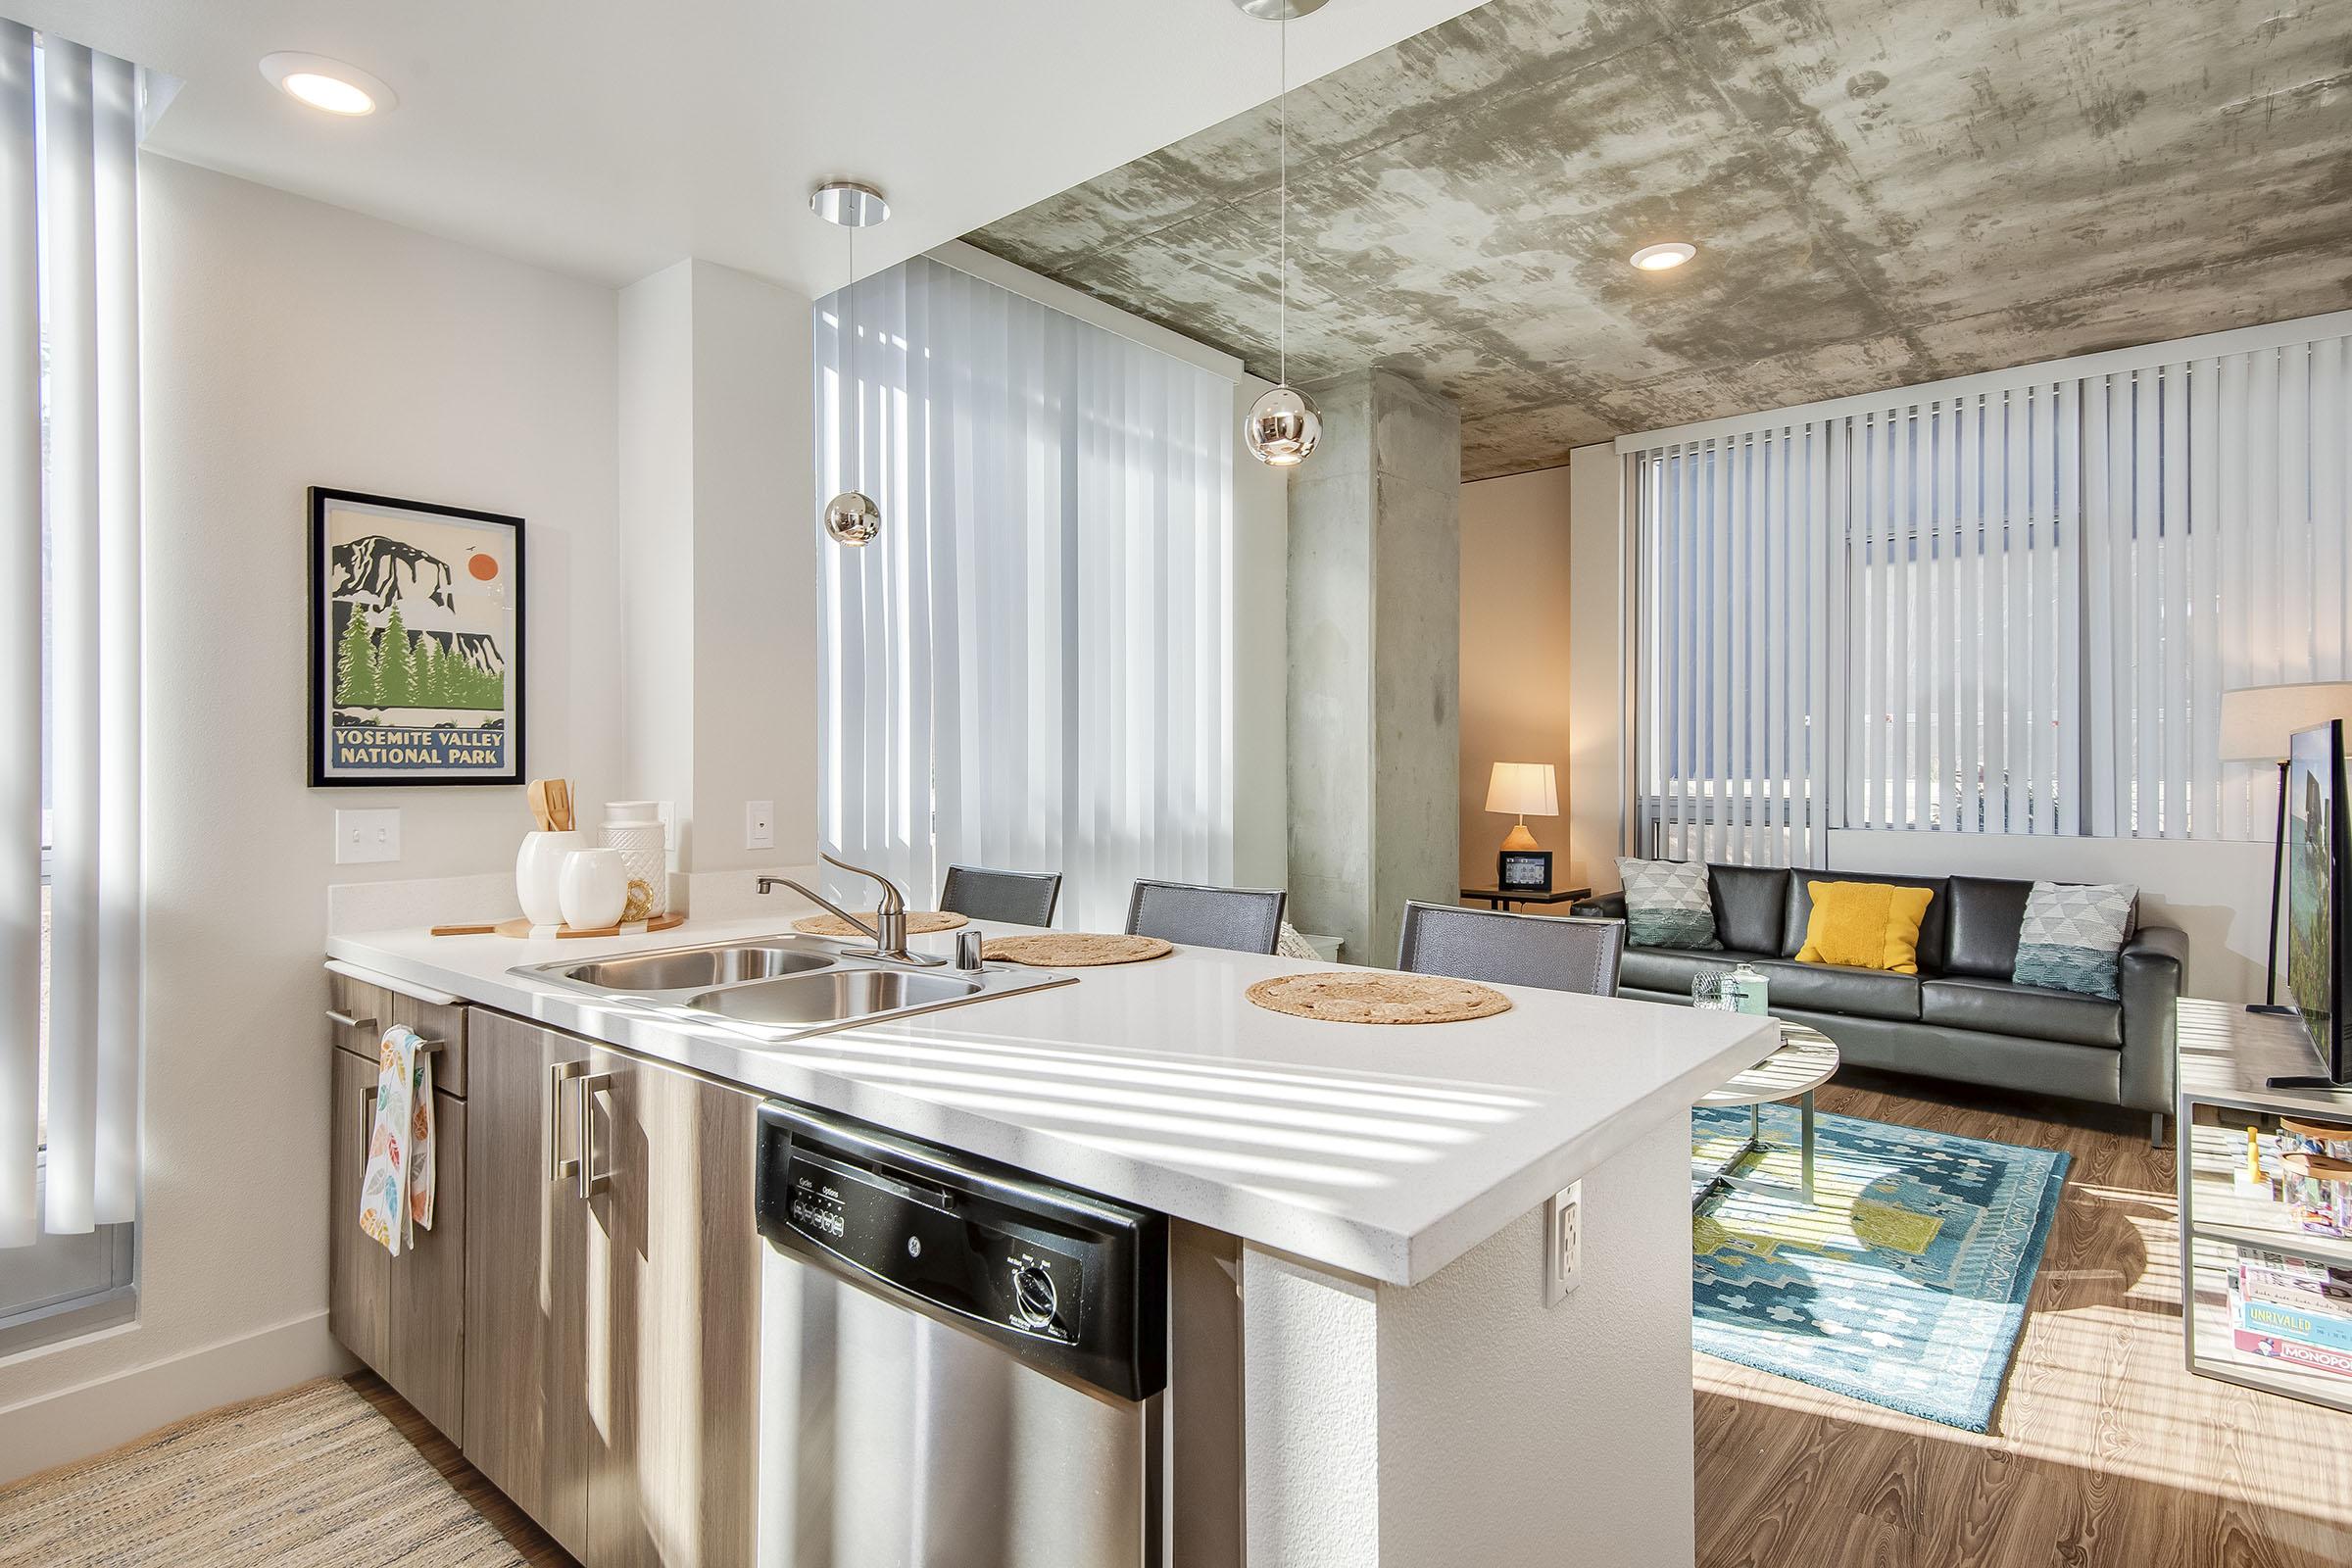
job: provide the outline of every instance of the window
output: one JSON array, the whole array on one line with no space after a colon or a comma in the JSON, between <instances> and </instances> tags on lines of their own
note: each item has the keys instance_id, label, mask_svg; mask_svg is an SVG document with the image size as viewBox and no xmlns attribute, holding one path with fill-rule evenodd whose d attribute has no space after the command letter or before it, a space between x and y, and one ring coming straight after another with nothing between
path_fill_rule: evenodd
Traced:
<instances>
[{"instance_id":1,"label":"window","mask_svg":"<svg viewBox=\"0 0 2352 1568\"><path fill-rule=\"evenodd\" d=\"M1828 828L2215 839L2267 838L2277 787L2271 770L2219 758L2219 697L2237 686L2352 678L2352 498L2345 471L2352 430L2352 318L2333 317L2054 365L1623 442L1636 550L1636 844L1662 856L1819 863Z\"/></svg>"},{"instance_id":2,"label":"window","mask_svg":"<svg viewBox=\"0 0 2352 1568\"><path fill-rule=\"evenodd\" d=\"M820 618L821 840L827 852L900 879L911 897L931 898L952 861L1062 872L1064 911L1083 928L1117 929L1134 876L1229 881L1233 855L1230 609L1234 393L1232 381L921 257L818 303L816 319L819 495L863 488L884 514L880 537L860 549L822 543Z\"/></svg>"},{"instance_id":3,"label":"window","mask_svg":"<svg viewBox=\"0 0 2352 1568\"><path fill-rule=\"evenodd\" d=\"M138 1186L138 1073L140 975L137 307L135 173L140 79L129 64L0 22L0 625L9 640L0 665L0 1351L80 1331L128 1312Z\"/></svg>"}]
</instances>

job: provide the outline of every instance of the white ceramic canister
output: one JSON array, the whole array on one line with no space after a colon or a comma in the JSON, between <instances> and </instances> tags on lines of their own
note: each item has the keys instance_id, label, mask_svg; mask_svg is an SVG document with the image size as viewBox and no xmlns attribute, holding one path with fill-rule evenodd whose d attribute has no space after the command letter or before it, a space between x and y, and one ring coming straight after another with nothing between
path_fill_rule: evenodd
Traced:
<instances>
[{"instance_id":1,"label":"white ceramic canister","mask_svg":"<svg viewBox=\"0 0 2352 1568\"><path fill-rule=\"evenodd\" d=\"M562 923L560 878L566 856L588 845L589 835L576 830L560 832L542 831L526 833L517 856L515 872L517 895L524 916L533 926L552 926Z\"/></svg>"},{"instance_id":2,"label":"white ceramic canister","mask_svg":"<svg viewBox=\"0 0 2352 1568\"><path fill-rule=\"evenodd\" d=\"M647 918L659 917L666 912L667 878L666 830L656 814L656 802L618 802L606 804L608 818L603 828L604 844L621 853L629 881L644 884L650 897Z\"/></svg>"},{"instance_id":3,"label":"white ceramic canister","mask_svg":"<svg viewBox=\"0 0 2352 1568\"><path fill-rule=\"evenodd\" d=\"M627 900L628 878L621 852L609 848L576 849L564 858L560 877L560 906L564 923L575 929L593 929L616 924L623 913Z\"/></svg>"}]
</instances>

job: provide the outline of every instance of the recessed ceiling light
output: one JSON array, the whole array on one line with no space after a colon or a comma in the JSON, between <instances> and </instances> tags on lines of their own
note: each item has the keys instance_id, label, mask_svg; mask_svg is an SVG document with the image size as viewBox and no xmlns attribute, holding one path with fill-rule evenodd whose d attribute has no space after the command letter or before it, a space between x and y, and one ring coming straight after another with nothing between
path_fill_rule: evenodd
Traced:
<instances>
[{"instance_id":1,"label":"recessed ceiling light","mask_svg":"<svg viewBox=\"0 0 2352 1568\"><path fill-rule=\"evenodd\" d=\"M1645 246L1636 251L1630 258L1631 265L1640 270L1650 271L1660 271L1677 268L1690 261L1695 255L1695 246L1683 242L1668 242Z\"/></svg>"},{"instance_id":2,"label":"recessed ceiling light","mask_svg":"<svg viewBox=\"0 0 2352 1568\"><path fill-rule=\"evenodd\" d=\"M355 118L394 108L398 98L380 78L349 65L322 56L299 52L276 52L264 57L259 64L262 73L274 86L299 102L334 115Z\"/></svg>"}]
</instances>

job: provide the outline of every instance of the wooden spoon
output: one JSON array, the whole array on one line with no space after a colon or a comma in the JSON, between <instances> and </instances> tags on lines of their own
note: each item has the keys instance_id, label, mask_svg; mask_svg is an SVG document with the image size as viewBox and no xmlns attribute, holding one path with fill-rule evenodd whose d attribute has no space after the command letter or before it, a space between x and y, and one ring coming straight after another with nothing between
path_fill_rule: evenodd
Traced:
<instances>
[{"instance_id":1,"label":"wooden spoon","mask_svg":"<svg viewBox=\"0 0 2352 1568\"><path fill-rule=\"evenodd\" d=\"M570 788L567 779L556 779L552 785L551 812L555 820L557 831L567 832L576 830Z\"/></svg>"},{"instance_id":2,"label":"wooden spoon","mask_svg":"<svg viewBox=\"0 0 2352 1568\"><path fill-rule=\"evenodd\" d=\"M538 831L553 831L553 816L550 801L550 786L547 780L533 780L528 784L526 795L528 806Z\"/></svg>"}]
</instances>

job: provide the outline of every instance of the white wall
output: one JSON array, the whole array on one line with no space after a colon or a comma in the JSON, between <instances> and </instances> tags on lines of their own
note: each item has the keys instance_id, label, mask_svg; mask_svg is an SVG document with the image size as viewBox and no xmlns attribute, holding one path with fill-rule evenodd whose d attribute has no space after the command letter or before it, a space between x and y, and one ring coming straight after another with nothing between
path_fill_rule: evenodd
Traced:
<instances>
[{"instance_id":1,"label":"white wall","mask_svg":"<svg viewBox=\"0 0 2352 1568\"><path fill-rule=\"evenodd\" d=\"M519 514L527 519L528 769L574 778L580 800L601 802L620 783L615 511L615 299L612 292L209 172L149 156L141 167L146 571L149 960L141 1316L135 1326L0 1363L0 1478L122 1439L177 1415L341 1365L324 1331L326 1059L319 961L327 882L471 872L508 863L527 819L519 789L312 790L305 787L305 486L326 484ZM338 805L401 808L405 858L374 868L331 865L331 814Z\"/></svg>"},{"instance_id":2,"label":"white wall","mask_svg":"<svg viewBox=\"0 0 2352 1568\"><path fill-rule=\"evenodd\" d=\"M1489 884L1496 873L1495 857L1514 819L1484 810L1493 764L1497 761L1548 762L1554 766L1562 817L1531 819L1530 830L1554 856L1554 885L1582 885L1588 881L1567 818L1575 803L1571 733L1573 588L1569 468L1561 467L1462 484L1460 490L1459 853L1461 880L1468 884Z\"/></svg>"},{"instance_id":3,"label":"white wall","mask_svg":"<svg viewBox=\"0 0 2352 1568\"><path fill-rule=\"evenodd\" d=\"M710 262L688 259L620 291L618 471L631 796L670 801L677 817L678 868L696 873L803 865L813 860L816 836L816 525L813 513L810 303L806 296ZM746 805L755 800L772 803L775 846L756 851L746 845Z\"/></svg>"}]
</instances>

